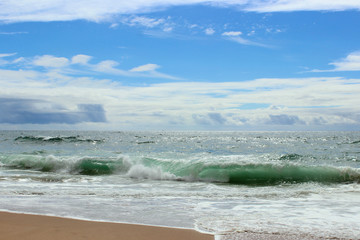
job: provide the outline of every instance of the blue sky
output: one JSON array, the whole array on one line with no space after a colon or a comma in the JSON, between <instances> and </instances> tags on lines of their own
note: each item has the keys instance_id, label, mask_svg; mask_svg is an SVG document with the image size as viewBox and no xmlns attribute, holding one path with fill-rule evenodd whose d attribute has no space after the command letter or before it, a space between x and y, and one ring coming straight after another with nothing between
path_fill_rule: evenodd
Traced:
<instances>
[{"instance_id":1,"label":"blue sky","mask_svg":"<svg viewBox=\"0 0 360 240\"><path fill-rule=\"evenodd\" d=\"M155 0L118 1L110 0L96 1L51 1L20 0L0 2L0 129L159 130L360 130L360 2L350 0L339 3L330 0L302 1L281 0L271 1L226 0L220 1L185 0L181 1Z\"/></svg>"}]
</instances>

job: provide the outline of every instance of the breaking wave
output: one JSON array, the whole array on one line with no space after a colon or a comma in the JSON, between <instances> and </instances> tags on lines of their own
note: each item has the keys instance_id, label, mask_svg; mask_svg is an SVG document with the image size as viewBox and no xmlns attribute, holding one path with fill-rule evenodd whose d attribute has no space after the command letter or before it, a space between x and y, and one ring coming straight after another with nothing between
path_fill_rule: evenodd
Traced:
<instances>
[{"instance_id":1,"label":"breaking wave","mask_svg":"<svg viewBox=\"0 0 360 240\"><path fill-rule=\"evenodd\" d=\"M43 172L58 172L71 174L90 175L100 175L113 174L119 172L128 170L126 165L121 157L117 158L106 158L84 157L58 157L51 155L45 156L25 154L21 154L19 155L6 155L0 156L0 167L11 169L31 170Z\"/></svg>"},{"instance_id":2,"label":"breaking wave","mask_svg":"<svg viewBox=\"0 0 360 240\"><path fill-rule=\"evenodd\" d=\"M297 160L302 158L304 156L297 154L284 154L286 155L282 155L279 159L280 160Z\"/></svg>"},{"instance_id":3,"label":"breaking wave","mask_svg":"<svg viewBox=\"0 0 360 240\"><path fill-rule=\"evenodd\" d=\"M31 170L45 172L59 172L74 175L107 175L116 174L131 178L144 179L188 181L197 182L195 181L248 185L274 185L287 183L291 184L296 183L312 182L327 183L360 183L360 170L353 168L344 168L329 166L307 166L289 163L280 164L268 163L259 164L255 163L234 163L228 164L222 163L200 162L163 161L151 158L145 158L138 160L132 160L125 156L120 156L111 158L81 157L62 157L19 154L21 155L4 155L0 156L0 167L4 168L13 169Z\"/></svg>"},{"instance_id":4,"label":"breaking wave","mask_svg":"<svg viewBox=\"0 0 360 240\"><path fill-rule=\"evenodd\" d=\"M65 142L69 143L80 142L84 142L95 143L102 142L105 140L99 139L90 139L84 138L80 136L58 136L54 137L46 136L20 136L18 137L17 137L13 140L20 142L32 142L37 143L41 142L46 143L56 143Z\"/></svg>"}]
</instances>

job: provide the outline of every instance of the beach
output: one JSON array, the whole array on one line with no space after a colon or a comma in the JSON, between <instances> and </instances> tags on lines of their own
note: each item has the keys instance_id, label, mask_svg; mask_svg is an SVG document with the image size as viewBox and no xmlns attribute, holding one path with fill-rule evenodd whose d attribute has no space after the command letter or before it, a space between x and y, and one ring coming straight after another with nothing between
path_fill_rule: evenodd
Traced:
<instances>
[{"instance_id":1,"label":"beach","mask_svg":"<svg viewBox=\"0 0 360 240\"><path fill-rule=\"evenodd\" d=\"M87 221L56 217L0 212L0 233L1 239L12 240L34 240L63 239L74 240L85 239L90 240L94 239L110 240L114 239L139 240L151 239L156 240L166 240L170 239L177 240L183 239L192 240L210 240L215 238L211 235L203 234L194 230L186 229L161 227L141 225L103 222Z\"/></svg>"},{"instance_id":2,"label":"beach","mask_svg":"<svg viewBox=\"0 0 360 240\"><path fill-rule=\"evenodd\" d=\"M229 239L244 240L301 240L309 240L314 238L307 236L280 234L259 233L243 232L220 236L214 236L210 234L201 233L197 231L190 229L175 228L133 224L103 222L80 220L60 217L25 214L18 213L0 212L0 233L1 239L12 240L46 240L50 239L55 240L78 240L82 239L91 240L123 240L184 240L182 239L191 240L225 240Z\"/></svg>"}]
</instances>

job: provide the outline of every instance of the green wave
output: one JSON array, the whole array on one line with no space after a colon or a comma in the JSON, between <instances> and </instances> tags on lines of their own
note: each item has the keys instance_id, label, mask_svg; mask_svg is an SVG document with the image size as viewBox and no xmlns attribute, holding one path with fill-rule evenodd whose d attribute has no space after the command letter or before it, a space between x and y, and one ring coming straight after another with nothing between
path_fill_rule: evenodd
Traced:
<instances>
[{"instance_id":1,"label":"green wave","mask_svg":"<svg viewBox=\"0 0 360 240\"><path fill-rule=\"evenodd\" d=\"M332 167L316 166L306 166L288 165L278 166L270 164L249 164L245 165L219 166L207 166L199 172L199 179L212 180L236 184L257 185L269 185L285 183L321 182L322 183L339 183L359 181L360 177L359 173L353 170L343 170Z\"/></svg>"},{"instance_id":2,"label":"green wave","mask_svg":"<svg viewBox=\"0 0 360 240\"><path fill-rule=\"evenodd\" d=\"M230 164L199 161L186 162L182 161L163 161L151 158L146 158L136 161L125 160L123 157L112 158L80 157L58 157L50 155L46 156L30 154L0 155L0 167L10 169L16 169L31 170L45 172L64 172L69 174L88 175L102 175L119 174L134 178L152 178L158 180L164 180L195 181L235 184L250 185L274 185L286 183L302 183L306 182L333 183L360 183L360 170L353 168L344 168L329 166L309 166L296 164L286 161L280 164L268 163L261 164L253 163L234 163Z\"/></svg>"},{"instance_id":3,"label":"green wave","mask_svg":"<svg viewBox=\"0 0 360 240\"><path fill-rule=\"evenodd\" d=\"M0 163L3 168L12 169L31 170L43 172L64 172L72 174L91 175L101 175L114 174L120 172L125 172L128 170L127 166L123 163L122 159L116 159L105 158L105 159L89 157L84 157L76 158L66 157L44 156L28 154L19 154L15 155L4 155L0 156Z\"/></svg>"},{"instance_id":4,"label":"green wave","mask_svg":"<svg viewBox=\"0 0 360 240\"><path fill-rule=\"evenodd\" d=\"M214 182L234 184L253 185L273 185L287 183L300 183L309 182L332 183L341 183L360 182L360 172L358 169L348 168L340 168L328 166L311 166L297 165L288 163L280 165L278 164L257 164L253 163L245 164L221 164L197 162L184 164L185 163L179 163L163 162L147 158L144 163L149 166L156 166L161 167L163 171L168 172L176 176L181 180Z\"/></svg>"},{"instance_id":5,"label":"green wave","mask_svg":"<svg viewBox=\"0 0 360 240\"><path fill-rule=\"evenodd\" d=\"M83 159L76 164L74 168L74 171L80 174L85 175L106 175L115 173L123 167L123 163L116 161L111 161L107 160L107 161L88 158L89 159Z\"/></svg>"}]
</instances>

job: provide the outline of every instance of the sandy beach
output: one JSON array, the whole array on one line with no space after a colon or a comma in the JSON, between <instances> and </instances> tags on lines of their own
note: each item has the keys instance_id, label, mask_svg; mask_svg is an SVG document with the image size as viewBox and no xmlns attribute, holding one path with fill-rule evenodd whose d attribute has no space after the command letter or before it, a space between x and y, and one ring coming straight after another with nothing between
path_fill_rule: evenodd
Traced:
<instances>
[{"instance_id":1,"label":"sandy beach","mask_svg":"<svg viewBox=\"0 0 360 240\"><path fill-rule=\"evenodd\" d=\"M217 238L209 234L205 234L189 229L185 229L153 226L132 224L101 222L81 220L57 217L14 213L0 212L0 238L6 240L65 240L78 240L82 239L91 240L179 240L212 240L216 239L227 240L311 240L317 239L308 235L290 235L243 232L238 232Z\"/></svg>"},{"instance_id":2,"label":"sandy beach","mask_svg":"<svg viewBox=\"0 0 360 240\"><path fill-rule=\"evenodd\" d=\"M1 239L12 240L46 240L50 239L55 240L59 239L76 240L84 239L89 240L116 240L122 239L127 240L143 240L147 239L160 240L179 240L183 239L190 240L212 240L215 238L211 235L203 234L194 230L171 228L128 224L97 222L70 219L64 218L23 214L0 212L0 233Z\"/></svg>"}]
</instances>

